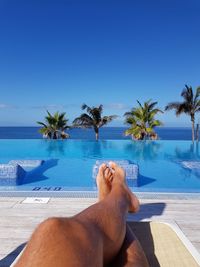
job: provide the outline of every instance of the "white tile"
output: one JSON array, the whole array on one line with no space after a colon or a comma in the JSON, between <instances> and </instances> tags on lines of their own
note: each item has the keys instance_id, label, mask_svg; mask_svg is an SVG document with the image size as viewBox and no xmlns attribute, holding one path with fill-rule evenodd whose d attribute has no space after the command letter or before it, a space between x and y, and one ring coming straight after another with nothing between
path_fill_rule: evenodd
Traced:
<instances>
[{"instance_id":1,"label":"white tile","mask_svg":"<svg viewBox=\"0 0 200 267\"><path fill-rule=\"evenodd\" d=\"M24 200L20 203L31 204L38 204L36 203L41 204L47 204L49 202L50 198L41 198L37 197L39 198L34 197L36 198L26 197L28 198L24 198L26 199Z\"/></svg>"}]
</instances>

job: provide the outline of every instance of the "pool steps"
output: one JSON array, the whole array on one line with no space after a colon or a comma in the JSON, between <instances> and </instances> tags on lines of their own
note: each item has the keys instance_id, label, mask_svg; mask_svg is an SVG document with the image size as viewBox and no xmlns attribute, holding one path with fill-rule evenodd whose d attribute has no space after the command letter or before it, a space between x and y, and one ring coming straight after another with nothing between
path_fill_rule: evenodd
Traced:
<instances>
[{"instance_id":1,"label":"pool steps","mask_svg":"<svg viewBox=\"0 0 200 267\"><path fill-rule=\"evenodd\" d=\"M23 180L26 175L27 172L25 171L31 168L36 168L40 166L44 163L44 160L12 160L7 164L0 164L0 185L4 185L9 186L17 185Z\"/></svg>"},{"instance_id":2,"label":"pool steps","mask_svg":"<svg viewBox=\"0 0 200 267\"><path fill-rule=\"evenodd\" d=\"M28 167L35 168L40 166L46 161L42 160L11 160L10 162L9 160L8 166L9 164L16 165L20 165L22 167Z\"/></svg>"},{"instance_id":3,"label":"pool steps","mask_svg":"<svg viewBox=\"0 0 200 267\"><path fill-rule=\"evenodd\" d=\"M127 160L115 160L115 163L122 167L125 170L126 174L126 179L129 180L133 180L137 181L139 173L139 167L138 165ZM96 178L96 177L98 173L99 166L104 163L107 164L113 160L97 160L93 168L93 175L92 175L95 180Z\"/></svg>"},{"instance_id":4,"label":"pool steps","mask_svg":"<svg viewBox=\"0 0 200 267\"><path fill-rule=\"evenodd\" d=\"M192 170L197 169L199 170L200 168L200 161L182 161L181 164L184 168Z\"/></svg>"}]
</instances>

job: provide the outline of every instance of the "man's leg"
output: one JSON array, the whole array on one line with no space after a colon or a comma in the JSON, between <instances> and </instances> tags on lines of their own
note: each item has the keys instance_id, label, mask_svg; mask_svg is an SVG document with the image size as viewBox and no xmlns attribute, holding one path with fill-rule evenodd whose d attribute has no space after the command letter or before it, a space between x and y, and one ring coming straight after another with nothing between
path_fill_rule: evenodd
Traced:
<instances>
[{"instance_id":1,"label":"man's leg","mask_svg":"<svg viewBox=\"0 0 200 267\"><path fill-rule=\"evenodd\" d=\"M95 266L99 267L110 262L118 253L123 243L126 231L126 214L128 211L135 212L138 208L139 204L137 198L131 192L126 185L124 171L113 162L111 166L115 173L112 173L105 165L101 166L97 180L100 201L72 218L68 219L64 218L56 218L48 219L39 226L33 234L22 256L15 267L23 266L30 267L41 266L54 266L58 267L67 266L73 267ZM107 181L112 180L111 186Z\"/></svg>"},{"instance_id":2,"label":"man's leg","mask_svg":"<svg viewBox=\"0 0 200 267\"><path fill-rule=\"evenodd\" d=\"M121 249L118 254L110 265L109 267L149 267L148 261L140 244L136 237L128 225L126 227L126 233L124 241L122 246Z\"/></svg>"}]
</instances>

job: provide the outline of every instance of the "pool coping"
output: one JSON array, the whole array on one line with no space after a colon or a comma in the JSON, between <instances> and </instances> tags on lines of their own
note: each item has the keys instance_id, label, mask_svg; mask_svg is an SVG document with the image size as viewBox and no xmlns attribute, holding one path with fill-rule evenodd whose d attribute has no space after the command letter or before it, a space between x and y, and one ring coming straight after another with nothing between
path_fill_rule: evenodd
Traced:
<instances>
[{"instance_id":1,"label":"pool coping","mask_svg":"<svg viewBox=\"0 0 200 267\"><path fill-rule=\"evenodd\" d=\"M96 191L56 191L58 192L52 191L0 191L0 197L41 197L62 198L97 198L98 196L98 192ZM184 193L164 192L135 192L138 198L143 199L170 199L189 200L200 200L200 193Z\"/></svg>"}]
</instances>

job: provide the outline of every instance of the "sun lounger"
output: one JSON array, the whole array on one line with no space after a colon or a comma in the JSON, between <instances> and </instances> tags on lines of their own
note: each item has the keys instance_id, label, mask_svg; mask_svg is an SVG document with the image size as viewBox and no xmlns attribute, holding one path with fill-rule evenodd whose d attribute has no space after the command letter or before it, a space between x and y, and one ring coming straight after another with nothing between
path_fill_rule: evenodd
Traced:
<instances>
[{"instance_id":1,"label":"sun lounger","mask_svg":"<svg viewBox=\"0 0 200 267\"><path fill-rule=\"evenodd\" d=\"M129 222L129 225L137 237L141 244L144 250L148 260L150 267L196 267L200 266L200 255L189 240L185 236L178 226L171 224L162 223L158 222Z\"/></svg>"},{"instance_id":2,"label":"sun lounger","mask_svg":"<svg viewBox=\"0 0 200 267\"><path fill-rule=\"evenodd\" d=\"M191 243L185 236L178 226L165 223L155 222L128 222L128 224L137 237L141 244L144 250L148 260L150 267L196 267L200 266L200 255ZM20 255L16 259L11 266L13 267L17 260Z\"/></svg>"}]
</instances>

